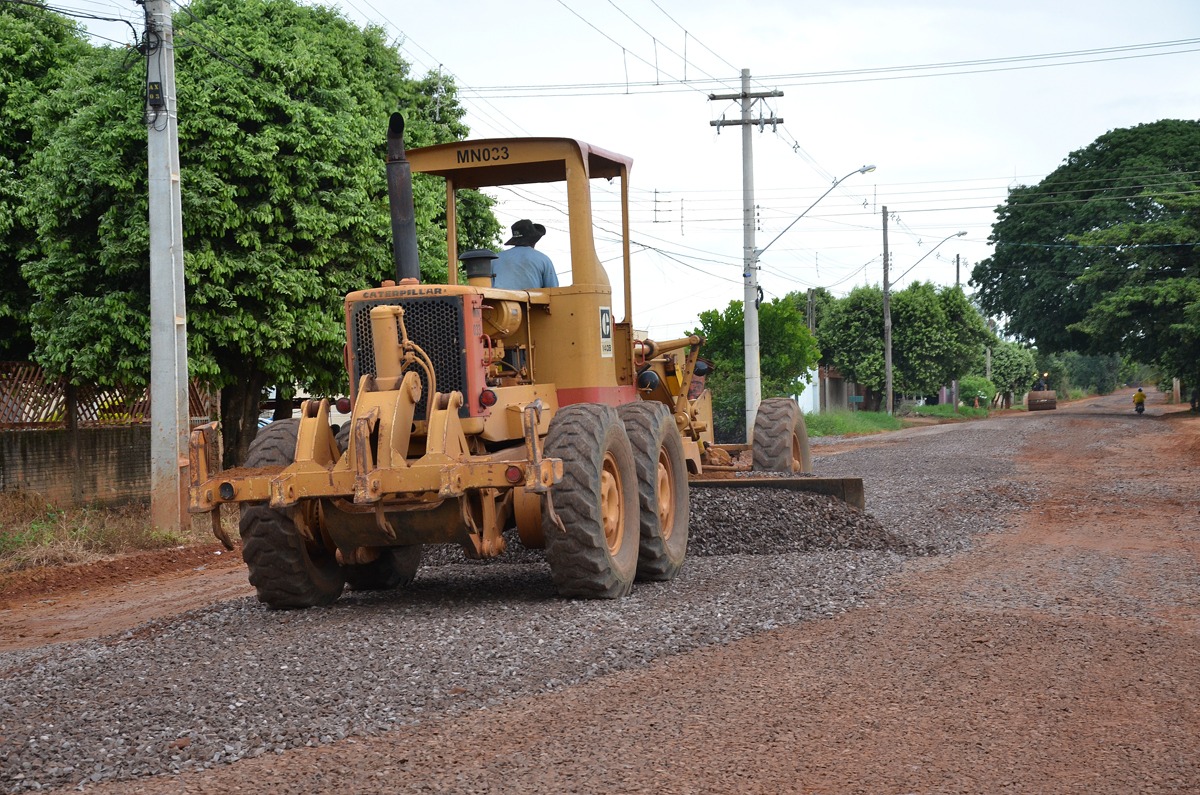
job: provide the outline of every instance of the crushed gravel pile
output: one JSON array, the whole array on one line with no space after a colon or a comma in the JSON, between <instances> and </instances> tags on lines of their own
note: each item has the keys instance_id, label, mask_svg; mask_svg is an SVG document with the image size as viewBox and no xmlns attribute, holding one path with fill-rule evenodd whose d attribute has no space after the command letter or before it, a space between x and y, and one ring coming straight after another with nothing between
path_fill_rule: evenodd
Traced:
<instances>
[{"instance_id":1,"label":"crushed gravel pile","mask_svg":"<svg viewBox=\"0 0 1200 795\"><path fill-rule=\"evenodd\" d=\"M920 551L912 542L890 531L876 518L832 497L795 491L754 486L730 488L692 486L691 490L688 555L694 557L743 554L762 555L827 550L872 550L914 554ZM523 547L516 531L505 532L506 552L499 557L487 560L468 560L458 545L429 546L423 551L422 566L441 566L455 564L481 565L539 563L545 560L542 551Z\"/></svg>"},{"instance_id":2,"label":"crushed gravel pile","mask_svg":"<svg viewBox=\"0 0 1200 795\"><path fill-rule=\"evenodd\" d=\"M1031 416L1019 422L977 422L842 453L838 444L815 445L817 475L864 477L868 516L804 494L729 490L696 490L689 558L679 578L670 583L638 583L630 597L612 602L559 599L541 555L512 544L504 565L464 565L440 556L461 553L452 548L430 549L413 585L401 591L349 593L329 608L290 612L271 611L248 597L180 615L107 638L0 654L0 791L26 792L87 782L118 781L219 765L286 749L368 735L559 689L672 655L843 612L863 603L910 555L949 552L967 547L975 533L1003 528L1009 511L1034 497L1014 479L1016 452L1041 421Z\"/></svg>"},{"instance_id":3,"label":"crushed gravel pile","mask_svg":"<svg viewBox=\"0 0 1200 795\"><path fill-rule=\"evenodd\" d=\"M734 554L766 555L808 551L841 549L910 552L913 545L885 528L879 520L831 497L787 490L762 487L696 487L691 489L691 515L688 554L695 556Z\"/></svg>"}]
</instances>

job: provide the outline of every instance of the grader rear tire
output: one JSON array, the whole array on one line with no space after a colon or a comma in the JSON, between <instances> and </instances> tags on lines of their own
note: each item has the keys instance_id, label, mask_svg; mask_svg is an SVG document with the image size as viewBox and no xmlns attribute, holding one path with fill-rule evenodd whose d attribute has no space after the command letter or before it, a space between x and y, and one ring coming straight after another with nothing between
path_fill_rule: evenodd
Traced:
<instances>
[{"instance_id":1,"label":"grader rear tire","mask_svg":"<svg viewBox=\"0 0 1200 795\"><path fill-rule=\"evenodd\" d=\"M669 581L677 576L685 560L688 537L689 501L686 461L679 433L670 410L663 403L643 402L623 405L617 409L633 448L637 478L640 513L640 545L638 555L637 579L651 581Z\"/></svg>"},{"instance_id":2,"label":"grader rear tire","mask_svg":"<svg viewBox=\"0 0 1200 795\"><path fill-rule=\"evenodd\" d=\"M266 503L248 503L242 506L240 524L244 558L249 570L249 580L256 589L258 600L275 609L293 609L329 604L339 598L344 586L344 576L332 551L311 542L298 531L288 512L271 509ZM259 432L251 446L246 461L246 467L286 466L294 460L299 420L286 419L271 423Z\"/></svg>"},{"instance_id":3,"label":"grader rear tire","mask_svg":"<svg viewBox=\"0 0 1200 795\"><path fill-rule=\"evenodd\" d=\"M753 432L753 470L764 471L811 474L813 470L809 442L802 412L796 402L788 398L772 398L761 401L755 420Z\"/></svg>"},{"instance_id":4,"label":"grader rear tire","mask_svg":"<svg viewBox=\"0 0 1200 795\"><path fill-rule=\"evenodd\" d=\"M353 590L390 590L410 584L414 579L420 564L422 553L422 546L417 545L383 548L380 557L368 564L343 566L343 570L347 585Z\"/></svg>"},{"instance_id":5,"label":"grader rear tire","mask_svg":"<svg viewBox=\"0 0 1200 795\"><path fill-rule=\"evenodd\" d=\"M545 555L558 591L562 596L592 598L618 598L629 594L637 571L638 547L638 517L637 478L632 447L615 408L594 404L576 404L561 409L551 422L544 446L546 456L563 459L564 478L551 489L552 504L564 527L560 530L547 509L543 511Z\"/></svg>"}]
</instances>

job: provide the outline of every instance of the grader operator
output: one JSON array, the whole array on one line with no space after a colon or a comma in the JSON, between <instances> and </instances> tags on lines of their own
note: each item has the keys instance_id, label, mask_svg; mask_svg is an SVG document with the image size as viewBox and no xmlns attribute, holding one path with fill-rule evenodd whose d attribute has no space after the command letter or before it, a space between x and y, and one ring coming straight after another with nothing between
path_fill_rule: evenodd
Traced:
<instances>
[{"instance_id":1,"label":"grader operator","mask_svg":"<svg viewBox=\"0 0 1200 795\"><path fill-rule=\"evenodd\" d=\"M397 278L345 297L346 355L352 416L335 437L326 400L305 402L299 419L273 422L259 433L242 468L220 472L216 422L194 430L190 447L190 511L212 513L216 536L233 548L218 522L221 503L240 503L243 555L259 599L275 609L330 604L345 589L391 589L414 579L424 544L459 543L470 558L494 557L505 551L504 531L514 528L524 546L544 549L554 582L562 595L613 599L629 593L636 579L669 580L678 575L687 553L689 478L734 483L732 476L750 468L799 474L812 471L802 413L791 399L763 401L750 451L713 444L710 393L691 389L703 340L698 335L662 343L634 338L631 313L628 189L629 159L572 139L539 138L463 141L404 152L402 118L396 113L389 124L387 170ZM457 252L455 190L546 182L565 183L570 240L570 285L534 291L493 288L490 252ZM449 264L447 284L421 284L412 196L412 170L445 178ZM620 180L625 316L615 322L609 278L594 251L590 180ZM834 494L862 506L861 479L772 478L770 484ZM459 284L457 263L463 262L468 283Z\"/></svg>"}]
</instances>

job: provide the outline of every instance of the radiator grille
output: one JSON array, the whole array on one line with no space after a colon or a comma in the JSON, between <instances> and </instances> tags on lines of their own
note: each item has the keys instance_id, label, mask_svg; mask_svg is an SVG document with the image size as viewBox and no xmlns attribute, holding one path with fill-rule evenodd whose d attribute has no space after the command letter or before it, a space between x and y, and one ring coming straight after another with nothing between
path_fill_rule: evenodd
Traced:
<instances>
[{"instance_id":1,"label":"radiator grille","mask_svg":"<svg viewBox=\"0 0 1200 795\"><path fill-rule=\"evenodd\" d=\"M354 354L351 377L356 385L364 374L377 375L370 312L374 307L382 305L401 306L405 309L404 321L409 338L423 349L432 361L439 392L446 393L453 391L467 392L466 358L464 341L463 304L460 296L400 299L387 298L356 303L351 310L349 331L351 348ZM419 368L413 368L422 381L422 396L416 408L415 419L425 419L428 387L423 371ZM463 417L469 416L469 406L464 403L459 413Z\"/></svg>"}]
</instances>

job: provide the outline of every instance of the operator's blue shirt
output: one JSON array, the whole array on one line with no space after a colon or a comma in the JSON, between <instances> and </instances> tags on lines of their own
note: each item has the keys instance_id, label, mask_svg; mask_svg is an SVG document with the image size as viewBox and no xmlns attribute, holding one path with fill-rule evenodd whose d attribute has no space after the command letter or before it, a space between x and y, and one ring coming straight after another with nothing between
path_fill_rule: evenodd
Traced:
<instances>
[{"instance_id":1,"label":"operator's blue shirt","mask_svg":"<svg viewBox=\"0 0 1200 795\"><path fill-rule=\"evenodd\" d=\"M528 246L515 246L500 253L494 263L495 276L493 286L504 289L527 290L560 286L551 260L548 256Z\"/></svg>"}]
</instances>

